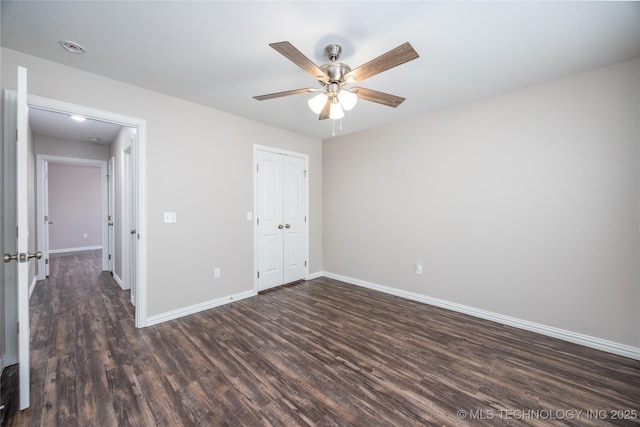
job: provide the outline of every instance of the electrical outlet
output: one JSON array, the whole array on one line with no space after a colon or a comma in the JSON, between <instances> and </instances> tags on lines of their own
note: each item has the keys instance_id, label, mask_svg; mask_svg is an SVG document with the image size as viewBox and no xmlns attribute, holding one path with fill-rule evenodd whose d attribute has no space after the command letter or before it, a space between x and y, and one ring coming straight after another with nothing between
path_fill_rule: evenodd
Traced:
<instances>
[{"instance_id":1,"label":"electrical outlet","mask_svg":"<svg viewBox=\"0 0 640 427\"><path fill-rule=\"evenodd\" d=\"M83 233L83 238L88 238L88 234L87 233Z\"/></svg>"},{"instance_id":2,"label":"electrical outlet","mask_svg":"<svg viewBox=\"0 0 640 427\"><path fill-rule=\"evenodd\" d=\"M221 269L219 268L215 268L214 271L214 278L220 278L221 274Z\"/></svg>"},{"instance_id":3,"label":"electrical outlet","mask_svg":"<svg viewBox=\"0 0 640 427\"><path fill-rule=\"evenodd\" d=\"M175 212L164 212L164 223L174 223L177 221L176 214Z\"/></svg>"},{"instance_id":4,"label":"electrical outlet","mask_svg":"<svg viewBox=\"0 0 640 427\"><path fill-rule=\"evenodd\" d=\"M422 274L422 265L419 261L417 262L416 263L416 271L415 269L416 274Z\"/></svg>"}]
</instances>

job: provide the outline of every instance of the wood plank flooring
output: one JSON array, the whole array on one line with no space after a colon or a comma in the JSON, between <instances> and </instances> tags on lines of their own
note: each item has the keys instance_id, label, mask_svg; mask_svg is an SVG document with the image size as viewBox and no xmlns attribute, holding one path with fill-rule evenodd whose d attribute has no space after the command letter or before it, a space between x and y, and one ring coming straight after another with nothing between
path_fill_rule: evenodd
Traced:
<instances>
[{"instance_id":1,"label":"wood plank flooring","mask_svg":"<svg viewBox=\"0 0 640 427\"><path fill-rule=\"evenodd\" d=\"M31 300L31 348L32 408L10 416L6 425L42 426L300 426L535 425L640 425L640 362L324 278L282 287L245 300L144 329L135 330L128 292L120 290L109 274L100 272L99 251L52 256L51 278L38 284ZM612 419L615 414L628 419Z\"/></svg>"}]
</instances>

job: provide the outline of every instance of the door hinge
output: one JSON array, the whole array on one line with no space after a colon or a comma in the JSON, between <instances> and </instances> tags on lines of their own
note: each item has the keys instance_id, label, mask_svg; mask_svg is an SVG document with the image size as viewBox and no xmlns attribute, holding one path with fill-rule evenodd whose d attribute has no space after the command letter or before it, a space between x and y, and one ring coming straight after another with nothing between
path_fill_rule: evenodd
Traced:
<instances>
[{"instance_id":1,"label":"door hinge","mask_svg":"<svg viewBox=\"0 0 640 427\"><path fill-rule=\"evenodd\" d=\"M18 321L17 323L17 331L16 331L18 335L20 332L20 325Z\"/></svg>"},{"instance_id":2,"label":"door hinge","mask_svg":"<svg viewBox=\"0 0 640 427\"><path fill-rule=\"evenodd\" d=\"M259 172L259 166L257 163L256 168L256 172Z\"/></svg>"},{"instance_id":3,"label":"door hinge","mask_svg":"<svg viewBox=\"0 0 640 427\"><path fill-rule=\"evenodd\" d=\"M260 273L258 270L257 275L258 280L260 277Z\"/></svg>"},{"instance_id":4,"label":"door hinge","mask_svg":"<svg viewBox=\"0 0 640 427\"><path fill-rule=\"evenodd\" d=\"M306 259L304 265L305 263L305 268L307 266L307 262Z\"/></svg>"},{"instance_id":5,"label":"door hinge","mask_svg":"<svg viewBox=\"0 0 640 427\"><path fill-rule=\"evenodd\" d=\"M306 179L307 175L307 170L302 171L304 172L304 176Z\"/></svg>"},{"instance_id":6,"label":"door hinge","mask_svg":"<svg viewBox=\"0 0 640 427\"><path fill-rule=\"evenodd\" d=\"M110 253L108 256L109 261L110 260L112 259L112 255Z\"/></svg>"},{"instance_id":7,"label":"door hinge","mask_svg":"<svg viewBox=\"0 0 640 427\"><path fill-rule=\"evenodd\" d=\"M45 260L45 265L48 265L49 264L49 260L47 257Z\"/></svg>"},{"instance_id":8,"label":"door hinge","mask_svg":"<svg viewBox=\"0 0 640 427\"><path fill-rule=\"evenodd\" d=\"M256 218L257 221L257 225L259 225L259 218Z\"/></svg>"},{"instance_id":9,"label":"door hinge","mask_svg":"<svg viewBox=\"0 0 640 427\"><path fill-rule=\"evenodd\" d=\"M307 222L307 216L304 216L304 222Z\"/></svg>"}]
</instances>

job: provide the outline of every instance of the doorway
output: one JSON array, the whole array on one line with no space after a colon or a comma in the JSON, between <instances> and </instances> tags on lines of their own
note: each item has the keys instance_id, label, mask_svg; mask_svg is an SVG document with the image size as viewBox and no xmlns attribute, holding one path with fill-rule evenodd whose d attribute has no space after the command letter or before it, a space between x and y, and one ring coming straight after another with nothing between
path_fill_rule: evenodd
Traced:
<instances>
[{"instance_id":1,"label":"doorway","mask_svg":"<svg viewBox=\"0 0 640 427\"><path fill-rule=\"evenodd\" d=\"M38 280L45 280L49 275L49 253L102 248L102 269L106 272L109 268L109 260L113 248L109 247L108 230L108 174L106 161L38 154L36 154L36 173L37 199L36 208L38 248L42 251L43 255L38 262ZM58 216L50 211L50 170L53 166L54 170L61 168L83 167L99 170L99 177L95 177L96 183L99 189L99 200L93 200L97 203L90 209L99 215L99 223L90 222L93 233L88 233L84 230L76 229L77 221L70 221L66 214L71 213L67 209L74 206L74 197L67 201L59 200L55 207L65 206L65 215L60 218L60 208ZM63 245L57 244L51 251L51 236L52 228L57 228L58 236L66 236L67 244ZM68 178L72 180L67 184L61 182L59 187L64 187L65 194L77 186L77 174L71 173ZM82 205L86 207L86 202L96 197L85 191L86 195L82 199ZM82 222L88 222L88 218L81 215ZM86 215L86 208L82 210Z\"/></svg>"},{"instance_id":2,"label":"doorway","mask_svg":"<svg viewBox=\"0 0 640 427\"><path fill-rule=\"evenodd\" d=\"M304 279L308 274L308 155L261 146L254 146L254 184L254 209L256 216L254 226L255 288L258 292L298 280Z\"/></svg>"},{"instance_id":3,"label":"doorway","mask_svg":"<svg viewBox=\"0 0 640 427\"><path fill-rule=\"evenodd\" d=\"M130 165L130 173L133 177L131 190L133 203L135 207L137 238L135 244L136 251L135 274L136 291L135 296L135 326L139 328L146 326L147 316L147 274L146 255L147 251L146 224L146 121L144 120L56 100L29 95L27 102L29 107L71 115L77 115L96 120L120 125L126 127L135 129L136 136L133 140L131 149L135 154ZM110 239L109 232L108 191L105 187L103 206L103 241L106 245ZM103 269L108 270L110 265L108 255L103 258ZM104 162L104 174L106 177L108 164ZM105 180L104 186L108 185Z\"/></svg>"}]
</instances>

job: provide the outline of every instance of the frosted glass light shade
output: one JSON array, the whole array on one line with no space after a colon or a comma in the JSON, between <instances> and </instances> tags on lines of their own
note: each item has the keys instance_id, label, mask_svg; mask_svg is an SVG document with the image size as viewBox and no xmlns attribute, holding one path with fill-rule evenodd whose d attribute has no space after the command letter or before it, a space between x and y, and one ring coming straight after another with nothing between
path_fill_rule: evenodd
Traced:
<instances>
[{"instance_id":1,"label":"frosted glass light shade","mask_svg":"<svg viewBox=\"0 0 640 427\"><path fill-rule=\"evenodd\" d=\"M357 94L343 90L339 93L338 97L343 109L348 111L355 107L358 100Z\"/></svg>"},{"instance_id":2,"label":"frosted glass light shade","mask_svg":"<svg viewBox=\"0 0 640 427\"><path fill-rule=\"evenodd\" d=\"M330 119L335 120L340 119L344 117L344 112L342 107L340 103L338 102L332 102L331 106L330 107L330 112L329 117ZM336 101L335 98L334 101Z\"/></svg>"},{"instance_id":3,"label":"frosted glass light shade","mask_svg":"<svg viewBox=\"0 0 640 427\"><path fill-rule=\"evenodd\" d=\"M311 110L316 114L320 114L326 103L328 98L327 97L326 93L321 93L308 100L308 104Z\"/></svg>"}]
</instances>

